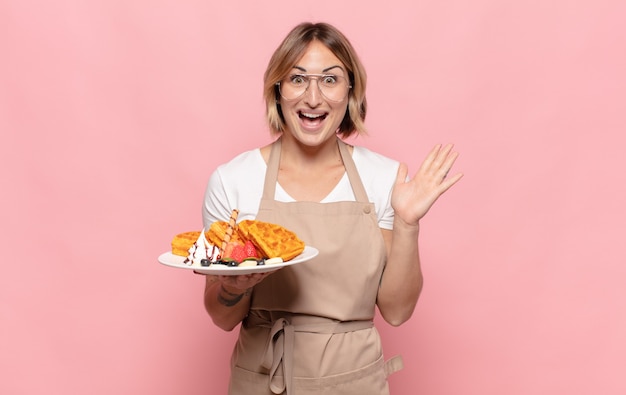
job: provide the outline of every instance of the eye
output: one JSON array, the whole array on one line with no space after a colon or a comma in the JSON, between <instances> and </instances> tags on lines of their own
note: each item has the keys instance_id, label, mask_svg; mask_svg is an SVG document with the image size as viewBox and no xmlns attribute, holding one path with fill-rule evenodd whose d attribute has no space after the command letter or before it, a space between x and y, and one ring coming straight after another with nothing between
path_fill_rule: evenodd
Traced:
<instances>
[{"instance_id":1,"label":"eye","mask_svg":"<svg viewBox=\"0 0 626 395\"><path fill-rule=\"evenodd\" d=\"M289 81L291 84L299 86L300 85L305 85L307 80L306 81L306 77L302 75L296 74L297 75L292 75L289 77Z\"/></svg>"},{"instance_id":2,"label":"eye","mask_svg":"<svg viewBox=\"0 0 626 395\"><path fill-rule=\"evenodd\" d=\"M324 85L330 86L335 85L338 81L337 77L332 75L324 75L321 80Z\"/></svg>"}]
</instances>

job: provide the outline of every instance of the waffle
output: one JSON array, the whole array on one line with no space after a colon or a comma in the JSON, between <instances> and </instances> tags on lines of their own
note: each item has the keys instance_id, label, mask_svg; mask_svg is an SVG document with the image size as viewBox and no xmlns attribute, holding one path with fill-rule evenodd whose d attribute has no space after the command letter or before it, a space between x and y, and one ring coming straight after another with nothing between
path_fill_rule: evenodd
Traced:
<instances>
[{"instance_id":1,"label":"waffle","mask_svg":"<svg viewBox=\"0 0 626 395\"><path fill-rule=\"evenodd\" d=\"M219 247L222 246L225 240L228 228L229 223L225 221L217 221L212 223L209 229L205 234L208 241L212 244ZM233 232L230 241L244 243L245 241L241 239L241 238L237 232Z\"/></svg>"},{"instance_id":2,"label":"waffle","mask_svg":"<svg viewBox=\"0 0 626 395\"><path fill-rule=\"evenodd\" d=\"M286 261L290 260L303 252L305 245L303 241L299 239L295 233L279 225L253 220L244 220L238 224L236 233L243 239L250 240L265 257L270 258L279 257Z\"/></svg>"},{"instance_id":3,"label":"waffle","mask_svg":"<svg viewBox=\"0 0 626 395\"><path fill-rule=\"evenodd\" d=\"M174 237L171 243L172 248L172 252L174 255L185 256L185 257L189 254L189 250L200 236L201 231L191 231L178 234Z\"/></svg>"}]
</instances>

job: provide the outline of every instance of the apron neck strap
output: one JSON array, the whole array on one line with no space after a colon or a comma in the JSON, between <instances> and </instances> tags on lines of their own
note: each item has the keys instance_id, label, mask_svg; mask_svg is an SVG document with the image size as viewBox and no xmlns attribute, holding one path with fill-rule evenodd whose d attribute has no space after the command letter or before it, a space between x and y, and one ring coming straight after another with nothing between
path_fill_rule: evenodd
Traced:
<instances>
[{"instance_id":1,"label":"apron neck strap","mask_svg":"<svg viewBox=\"0 0 626 395\"><path fill-rule=\"evenodd\" d=\"M265 177L263 193L262 198L269 200L274 200L275 196L275 190L278 176L278 172L281 152L281 144L282 138L278 138L272 145L269 158Z\"/></svg>"},{"instance_id":2,"label":"apron neck strap","mask_svg":"<svg viewBox=\"0 0 626 395\"><path fill-rule=\"evenodd\" d=\"M347 174L354 194L357 201L367 203L369 200L366 192L351 155L347 148L347 144L342 141L341 139L337 138L339 149L345 169Z\"/></svg>"}]
</instances>

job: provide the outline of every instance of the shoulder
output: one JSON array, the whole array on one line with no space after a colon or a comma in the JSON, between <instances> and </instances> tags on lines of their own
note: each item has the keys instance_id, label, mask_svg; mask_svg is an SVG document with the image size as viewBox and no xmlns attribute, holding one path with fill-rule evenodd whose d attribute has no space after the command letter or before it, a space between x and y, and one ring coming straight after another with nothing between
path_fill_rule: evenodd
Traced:
<instances>
[{"instance_id":1,"label":"shoulder","mask_svg":"<svg viewBox=\"0 0 626 395\"><path fill-rule=\"evenodd\" d=\"M355 145L353 148L353 158L360 161L364 163L370 163L373 165L379 166L381 165L387 168L397 166L399 162L394 159L388 157L362 146Z\"/></svg>"},{"instance_id":2,"label":"shoulder","mask_svg":"<svg viewBox=\"0 0 626 395\"><path fill-rule=\"evenodd\" d=\"M215 171L225 175L230 175L240 173L248 173L250 169L264 169L265 163L261 155L259 148L243 152L234 157L230 160L218 166Z\"/></svg>"},{"instance_id":3,"label":"shoulder","mask_svg":"<svg viewBox=\"0 0 626 395\"><path fill-rule=\"evenodd\" d=\"M265 175L266 165L262 157L258 148L257 148L237 155L228 161L217 166L214 170L209 179L209 188L223 189L228 193L232 192L237 189L239 185L246 185L251 180L255 180Z\"/></svg>"},{"instance_id":4,"label":"shoulder","mask_svg":"<svg viewBox=\"0 0 626 395\"><path fill-rule=\"evenodd\" d=\"M393 182L397 173L399 162L362 146L354 146L353 153L353 159L361 177L379 179L381 178L385 179L391 176Z\"/></svg>"},{"instance_id":5,"label":"shoulder","mask_svg":"<svg viewBox=\"0 0 626 395\"><path fill-rule=\"evenodd\" d=\"M218 188L222 189L232 198L248 192L258 192L257 189L262 188L267 166L258 148L252 150L243 152L230 160L218 166L210 177L209 183L209 187Z\"/></svg>"}]
</instances>

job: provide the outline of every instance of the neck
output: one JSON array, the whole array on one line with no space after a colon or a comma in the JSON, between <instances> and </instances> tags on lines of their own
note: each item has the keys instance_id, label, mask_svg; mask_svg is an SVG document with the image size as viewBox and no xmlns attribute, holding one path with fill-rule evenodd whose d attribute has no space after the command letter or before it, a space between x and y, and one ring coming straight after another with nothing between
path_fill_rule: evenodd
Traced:
<instances>
[{"instance_id":1,"label":"neck","mask_svg":"<svg viewBox=\"0 0 626 395\"><path fill-rule=\"evenodd\" d=\"M306 146L290 136L283 135L282 139L281 160L281 166L296 166L300 167L307 166L327 166L331 164L341 163L341 156L339 151L338 142L336 137L331 138L319 145L313 146Z\"/></svg>"}]
</instances>

